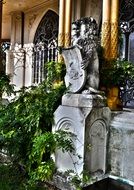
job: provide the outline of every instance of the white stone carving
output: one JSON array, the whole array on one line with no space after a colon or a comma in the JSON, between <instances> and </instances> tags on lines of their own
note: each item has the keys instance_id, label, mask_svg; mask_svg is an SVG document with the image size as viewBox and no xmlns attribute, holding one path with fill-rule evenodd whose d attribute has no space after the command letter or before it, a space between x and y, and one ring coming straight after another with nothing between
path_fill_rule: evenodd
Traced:
<instances>
[{"instance_id":1,"label":"white stone carving","mask_svg":"<svg viewBox=\"0 0 134 190\"><path fill-rule=\"evenodd\" d=\"M19 89L23 87L24 85L24 69L25 69L24 67L25 53L23 48L21 48L21 45L16 44L13 51L14 61L14 72L13 79L13 83L16 87L16 89Z\"/></svg>"},{"instance_id":2,"label":"white stone carving","mask_svg":"<svg viewBox=\"0 0 134 190\"><path fill-rule=\"evenodd\" d=\"M31 86L33 82L33 67L32 69L33 65L33 52L34 44L32 43L28 43L30 44L24 44L25 56L25 86Z\"/></svg>"},{"instance_id":3,"label":"white stone carving","mask_svg":"<svg viewBox=\"0 0 134 190\"><path fill-rule=\"evenodd\" d=\"M66 85L69 89L70 92L74 93L82 91L89 94L94 93L101 93L98 91L99 83L99 61L97 51L96 49L98 45L97 26L96 22L92 17L88 17L86 18L82 18L72 23L72 47L66 48L61 48L67 69L67 73L65 79Z\"/></svg>"},{"instance_id":4,"label":"white stone carving","mask_svg":"<svg viewBox=\"0 0 134 190\"><path fill-rule=\"evenodd\" d=\"M84 119L82 114L80 110L76 108L70 107L60 106L56 112L55 113L55 124L53 128L53 132L54 132L60 129L62 130L69 131L77 135L76 138L73 139L75 150L75 155L68 152L63 153L61 150L57 150L55 156L55 162L57 167L59 171L64 172L68 170L72 170L80 175L83 170L83 166L84 162L83 163L84 155L84 133L83 129ZM81 158L81 159L77 156L79 155ZM73 119L76 118L77 118L77 120Z\"/></svg>"},{"instance_id":5,"label":"white stone carving","mask_svg":"<svg viewBox=\"0 0 134 190\"><path fill-rule=\"evenodd\" d=\"M12 50L7 50L6 53L6 74L10 75L11 84L13 81L13 77L14 69L14 65L13 61L14 59Z\"/></svg>"},{"instance_id":6,"label":"white stone carving","mask_svg":"<svg viewBox=\"0 0 134 190\"><path fill-rule=\"evenodd\" d=\"M105 173L106 167L106 152L107 134L106 125L104 121L100 119L98 119L92 124L90 129L89 132L89 143L91 146L90 154L89 158L90 166L90 171L95 172L98 170L99 171L103 171L101 172Z\"/></svg>"},{"instance_id":7,"label":"white stone carving","mask_svg":"<svg viewBox=\"0 0 134 190\"><path fill-rule=\"evenodd\" d=\"M55 117L55 124L53 127L53 132L54 132L60 129L64 130L68 130L75 134L77 138L73 139L75 150L75 155L70 155L72 154L65 152L64 154L61 150L57 150L55 156L55 162L57 167L59 171L64 172L68 170L73 170L79 175L85 170L91 173L98 172L105 173L106 167L106 154L107 134L107 130L106 128L109 122L110 118L110 112L109 108L84 108L64 106L59 106L54 115ZM89 151L88 146L92 146L90 150ZM77 156L78 154L81 158L80 160Z\"/></svg>"},{"instance_id":8,"label":"white stone carving","mask_svg":"<svg viewBox=\"0 0 134 190\"><path fill-rule=\"evenodd\" d=\"M80 50L77 46L75 47L69 48L64 50L63 48L62 53L62 54L64 58L66 65L66 70L65 83L67 88L69 88L69 91L74 93L78 92L84 87L86 80L86 72L85 70L81 68L82 57L81 54Z\"/></svg>"}]
</instances>

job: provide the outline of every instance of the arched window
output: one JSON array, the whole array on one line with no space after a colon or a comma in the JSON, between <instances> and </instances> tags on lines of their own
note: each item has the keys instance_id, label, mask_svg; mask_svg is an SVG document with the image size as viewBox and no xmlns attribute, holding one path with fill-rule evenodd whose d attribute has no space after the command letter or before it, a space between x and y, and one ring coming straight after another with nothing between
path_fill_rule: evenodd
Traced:
<instances>
[{"instance_id":1,"label":"arched window","mask_svg":"<svg viewBox=\"0 0 134 190\"><path fill-rule=\"evenodd\" d=\"M134 62L134 0L121 0L120 3L120 22L121 36L120 36L122 40L121 39L120 50L120 57L124 59L132 62L133 64ZM121 94L123 101L124 106L129 107L134 107L134 81L130 80L128 80L126 86L121 88Z\"/></svg>"},{"instance_id":2,"label":"arched window","mask_svg":"<svg viewBox=\"0 0 134 190\"><path fill-rule=\"evenodd\" d=\"M134 51L134 45L132 43L134 36L133 38L134 33L133 35L134 29L134 0L121 0L120 3L120 27L122 35L121 54L122 57L127 60L132 60L130 61L134 62L134 56L132 54L132 48Z\"/></svg>"},{"instance_id":3,"label":"arched window","mask_svg":"<svg viewBox=\"0 0 134 190\"><path fill-rule=\"evenodd\" d=\"M38 83L42 82L45 77L44 74L44 64L49 61L57 61L57 46L58 28L58 19L59 21L58 15L54 12L50 10L44 15L36 31L34 39L34 45L33 64L33 83Z\"/></svg>"}]
</instances>

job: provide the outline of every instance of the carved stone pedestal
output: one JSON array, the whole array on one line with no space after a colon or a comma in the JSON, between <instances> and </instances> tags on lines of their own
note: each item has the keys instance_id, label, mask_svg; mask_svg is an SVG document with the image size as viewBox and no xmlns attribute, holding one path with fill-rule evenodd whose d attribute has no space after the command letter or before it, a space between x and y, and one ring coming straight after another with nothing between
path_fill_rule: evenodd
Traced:
<instances>
[{"instance_id":1,"label":"carved stone pedestal","mask_svg":"<svg viewBox=\"0 0 134 190\"><path fill-rule=\"evenodd\" d=\"M72 46L67 48L62 48L62 53L66 66L65 84L67 88L69 93L63 96L62 100L62 104L55 112L55 124L53 127L53 132L54 132L60 129L70 131L76 135L73 141L75 149L74 155L68 152L63 153L61 150L57 150L55 154L55 161L57 168L62 174L68 170L72 170L81 177L84 176L81 174L85 171L91 174L99 173L100 174L105 174L106 168L106 160L107 145L108 129L110 118L110 109L106 105L106 98L100 95L99 86L99 61L97 53L98 39L97 30L97 26L96 22L92 17L88 17L73 22L73 27ZM58 187L63 190L71 190L74 188L66 186L67 178L58 177L56 182Z\"/></svg>"},{"instance_id":2,"label":"carved stone pedestal","mask_svg":"<svg viewBox=\"0 0 134 190\"><path fill-rule=\"evenodd\" d=\"M75 148L75 156L67 152L63 153L61 150L57 150L55 157L55 162L59 172L64 172L68 170L72 170L79 175L83 172L86 171L90 173L99 172L105 173L106 169L106 151L107 143L108 129L110 118L110 112L109 108L105 106L105 100L102 96L98 95L74 94L68 94L63 96L62 103L55 112L55 124L53 127L53 132L59 130L59 129L64 130L69 130L77 136L73 140Z\"/></svg>"}]
</instances>

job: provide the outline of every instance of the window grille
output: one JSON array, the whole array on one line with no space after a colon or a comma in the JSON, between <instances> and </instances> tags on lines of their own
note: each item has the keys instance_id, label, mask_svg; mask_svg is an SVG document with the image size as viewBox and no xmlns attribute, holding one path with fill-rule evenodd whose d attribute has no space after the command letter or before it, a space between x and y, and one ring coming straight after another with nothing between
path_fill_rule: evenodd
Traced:
<instances>
[{"instance_id":1,"label":"window grille","mask_svg":"<svg viewBox=\"0 0 134 190\"><path fill-rule=\"evenodd\" d=\"M33 83L39 84L40 83L45 79L45 68L44 66L46 62L55 61L57 61L58 57L57 47L58 29L58 15L52 11L48 11L43 18L40 23L37 29L34 40L34 44L33 61Z\"/></svg>"},{"instance_id":2,"label":"window grille","mask_svg":"<svg viewBox=\"0 0 134 190\"><path fill-rule=\"evenodd\" d=\"M120 27L121 35L120 52L120 56L121 58L132 62L133 64L134 62L134 0L121 0L120 3ZM134 108L134 81L128 79L125 86L121 87L121 96L123 101L123 105L126 107L129 107Z\"/></svg>"}]
</instances>

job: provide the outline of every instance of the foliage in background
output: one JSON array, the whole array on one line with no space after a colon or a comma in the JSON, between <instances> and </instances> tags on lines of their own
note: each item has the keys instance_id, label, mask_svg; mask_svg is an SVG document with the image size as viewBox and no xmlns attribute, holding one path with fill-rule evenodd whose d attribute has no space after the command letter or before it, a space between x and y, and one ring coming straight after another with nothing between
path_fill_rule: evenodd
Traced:
<instances>
[{"instance_id":1,"label":"foliage in background","mask_svg":"<svg viewBox=\"0 0 134 190\"><path fill-rule=\"evenodd\" d=\"M111 87L116 86L121 87L126 85L126 81L129 79L130 80L134 80L134 64L128 61L124 60L116 59L118 60L113 60L108 62L108 61L103 63L103 64L100 71L100 85L106 87Z\"/></svg>"},{"instance_id":2,"label":"foliage in background","mask_svg":"<svg viewBox=\"0 0 134 190\"><path fill-rule=\"evenodd\" d=\"M43 83L36 87L32 87L21 92L17 98L7 105L0 105L0 146L1 152L7 155L9 159L9 163L10 167L19 168L22 175L28 178L30 184L35 183L38 181L42 181L51 179L52 175L56 168L53 161L50 156L54 152L56 148L61 148L65 151L73 151L74 149L72 139L72 133L61 131L59 131L54 134L51 131L52 126L53 122L53 116L54 112L60 103L62 96L66 89L63 80L65 68L64 69L64 64L60 64L53 62L47 63L46 71L46 79ZM25 180L23 181L25 185Z\"/></svg>"},{"instance_id":3,"label":"foliage in background","mask_svg":"<svg viewBox=\"0 0 134 190\"><path fill-rule=\"evenodd\" d=\"M75 172L72 170L67 170L65 173L65 175L70 177L70 183L74 186L76 190L82 190L84 186L86 187L90 184L91 180L92 180L90 175L88 174L90 173L85 170L79 174Z\"/></svg>"},{"instance_id":4,"label":"foliage in background","mask_svg":"<svg viewBox=\"0 0 134 190\"><path fill-rule=\"evenodd\" d=\"M5 93L10 96L14 91L14 86L10 84L10 76L5 74L4 72L0 72L0 98L4 92Z\"/></svg>"}]
</instances>

